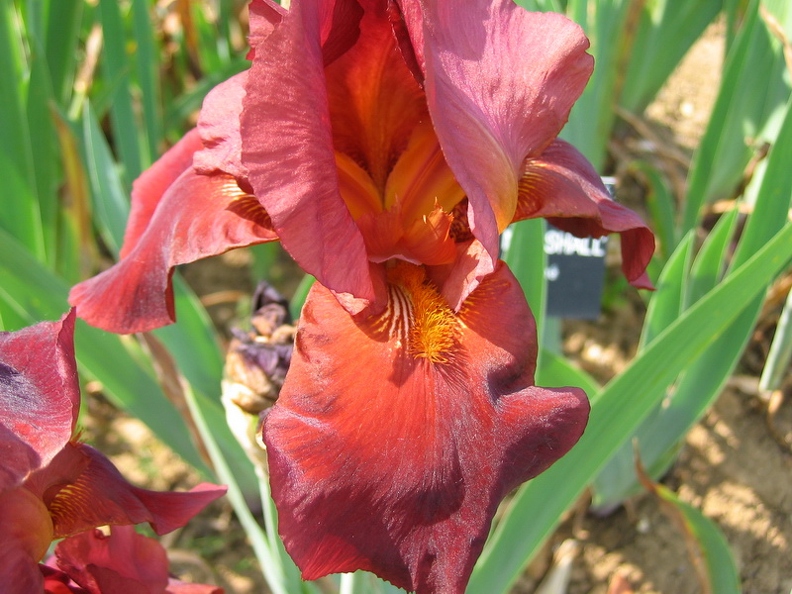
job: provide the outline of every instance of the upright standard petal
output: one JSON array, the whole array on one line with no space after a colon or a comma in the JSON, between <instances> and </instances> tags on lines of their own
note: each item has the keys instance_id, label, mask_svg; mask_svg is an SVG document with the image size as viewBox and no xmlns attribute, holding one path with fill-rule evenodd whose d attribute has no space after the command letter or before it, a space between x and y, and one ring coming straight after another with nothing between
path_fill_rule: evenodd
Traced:
<instances>
[{"instance_id":1,"label":"upright standard petal","mask_svg":"<svg viewBox=\"0 0 792 594\"><path fill-rule=\"evenodd\" d=\"M599 237L614 232L621 233L622 269L627 279L638 288L653 289L652 283L644 272L654 253L655 241L653 233L637 214L612 200L595 170L582 154L570 144L561 140L555 140L539 157L526 159L519 185L519 198L514 221L530 218L546 218L554 225L575 235Z\"/></svg>"},{"instance_id":2,"label":"upright standard petal","mask_svg":"<svg viewBox=\"0 0 792 594\"><path fill-rule=\"evenodd\" d=\"M527 156L537 156L555 138L567 120L571 107L582 92L593 68L593 59L585 52L589 44L580 27L558 14L527 12L510 0L477 0L468 3L431 0L425 3L423 14L423 35L427 99L431 115L447 160L470 200L470 227L494 260L498 252L498 234L510 223L517 205L517 183L523 161ZM401 3L408 6L416 0L405 0Z\"/></svg>"},{"instance_id":3,"label":"upright standard petal","mask_svg":"<svg viewBox=\"0 0 792 594\"><path fill-rule=\"evenodd\" d=\"M115 333L130 333L146 331L175 321L171 275L176 266L226 252L230 249L276 240L268 215L255 198L241 189L233 177L227 174L199 175L188 168L168 189L159 202L146 228L132 249L112 268L72 288L69 298L70 303L78 308L78 315L93 325Z\"/></svg>"},{"instance_id":4,"label":"upright standard petal","mask_svg":"<svg viewBox=\"0 0 792 594\"><path fill-rule=\"evenodd\" d=\"M45 322L14 332L0 332L0 450L3 454L3 462L0 466L0 494L20 485L30 473L48 464L72 437L80 403L80 393L74 357L73 336L75 316L72 311L57 322Z\"/></svg>"},{"instance_id":5,"label":"upright standard petal","mask_svg":"<svg viewBox=\"0 0 792 594\"><path fill-rule=\"evenodd\" d=\"M355 318L346 314L329 291L317 283L305 303L289 376L278 401L266 417L263 431L268 450L272 490L279 512L279 528L287 549L308 580L329 573L365 569L376 573L400 587L420 593L463 593L499 502L511 489L547 468L576 442L587 423L588 403L582 391L572 388L549 390L533 386L536 347L534 323L517 281L502 263L469 296L457 314L450 309L421 267L400 262L388 271L389 305L381 315Z\"/></svg>"},{"instance_id":6,"label":"upright standard petal","mask_svg":"<svg viewBox=\"0 0 792 594\"><path fill-rule=\"evenodd\" d=\"M208 93L203 103L199 117L197 129L202 143L201 149L195 153L192 164L196 172L210 175L220 172L232 175L238 183L245 184L247 179L247 170L241 162L242 141L240 134L240 120L244 95L248 77L248 70L234 76L215 87Z\"/></svg>"},{"instance_id":7,"label":"upright standard petal","mask_svg":"<svg viewBox=\"0 0 792 594\"><path fill-rule=\"evenodd\" d=\"M254 49L255 55L249 75L241 123L243 165L247 168L252 189L266 209L285 248L301 266L342 297L351 312L361 311L375 298L363 239L340 194L330 127L330 120L324 72L323 42L332 38L335 8L350 3L346 0L328 1L308 0L294 4L278 25ZM255 31L257 20L251 20L251 28Z\"/></svg>"}]
</instances>

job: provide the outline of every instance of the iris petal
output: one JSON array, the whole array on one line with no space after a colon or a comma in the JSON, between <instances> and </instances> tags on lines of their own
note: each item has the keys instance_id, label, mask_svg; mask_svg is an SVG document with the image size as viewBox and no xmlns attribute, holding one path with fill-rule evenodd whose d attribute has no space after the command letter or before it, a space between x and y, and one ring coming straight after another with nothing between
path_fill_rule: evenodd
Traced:
<instances>
[{"instance_id":1,"label":"iris petal","mask_svg":"<svg viewBox=\"0 0 792 594\"><path fill-rule=\"evenodd\" d=\"M192 164L196 172L209 175L221 172L234 176L238 182L245 183L247 179L247 171L241 160L242 140L240 134L239 123L248 75L248 71L244 71L216 86L207 94L202 106L197 126L203 146L195 154Z\"/></svg>"},{"instance_id":2,"label":"iris petal","mask_svg":"<svg viewBox=\"0 0 792 594\"><path fill-rule=\"evenodd\" d=\"M580 28L560 15L547 13L529 13L508 0L466 2L463 9L458 3L435 0L426 3L423 12L423 35L427 98L431 115L447 160L470 201L470 227L494 260L498 252L497 234L511 222L517 201L517 184L521 165L526 156L537 156L553 140L566 122L573 103L580 95L591 73L594 61L585 51L589 44ZM405 15L420 11L405 10ZM407 6L416 2L404 1Z\"/></svg>"},{"instance_id":3,"label":"iris petal","mask_svg":"<svg viewBox=\"0 0 792 594\"><path fill-rule=\"evenodd\" d=\"M129 333L145 331L173 322L175 317L171 276L175 266L219 254L234 248L276 240L268 215L255 198L240 189L233 177L225 174L199 175L188 169L172 184L162 197L145 231L124 258L110 269L73 287L69 299L71 304L77 307L79 315L93 325L115 333Z\"/></svg>"},{"instance_id":4,"label":"iris petal","mask_svg":"<svg viewBox=\"0 0 792 594\"><path fill-rule=\"evenodd\" d=\"M252 189L266 209L285 248L303 268L342 296L350 311L360 311L374 299L374 290L368 272L368 261L363 240L340 194L330 127L322 45L331 36L335 3L317 1L295 3L281 21L255 49L255 57L250 72L241 121L241 133L243 140L242 160L248 171Z\"/></svg>"},{"instance_id":5,"label":"iris petal","mask_svg":"<svg viewBox=\"0 0 792 594\"><path fill-rule=\"evenodd\" d=\"M168 582L168 561L165 549L156 541L136 533L133 526L114 527L110 535L105 535L100 530L89 531L77 536L69 538L59 543L55 551L58 567L65 572L78 584L91 592L139 592L144 593L165 592Z\"/></svg>"},{"instance_id":6,"label":"iris petal","mask_svg":"<svg viewBox=\"0 0 792 594\"><path fill-rule=\"evenodd\" d=\"M526 160L520 182L519 200L514 220L544 217L559 228L579 236L599 237L614 232L621 233L622 267L626 278L634 285L640 288L653 288L645 270L654 252L655 244L654 236L646 224L631 210L613 201L592 166L579 151L565 141L557 140L538 157Z\"/></svg>"},{"instance_id":7,"label":"iris petal","mask_svg":"<svg viewBox=\"0 0 792 594\"><path fill-rule=\"evenodd\" d=\"M24 486L44 501L52 518L55 538L67 537L97 526L134 524L149 522L157 534L164 534L182 526L209 503L222 496L227 488L203 483L186 492L158 492L137 488L128 483L106 457L89 446L79 443L69 443L56 457L50 465L30 477Z\"/></svg>"},{"instance_id":8,"label":"iris petal","mask_svg":"<svg viewBox=\"0 0 792 594\"><path fill-rule=\"evenodd\" d=\"M133 184L131 208L123 243L119 256L123 258L135 248L141 236L145 233L160 202L167 191L182 174L192 166L194 154L203 147L198 129L194 129L189 132L139 177Z\"/></svg>"},{"instance_id":9,"label":"iris petal","mask_svg":"<svg viewBox=\"0 0 792 594\"><path fill-rule=\"evenodd\" d=\"M73 334L75 315L71 312L58 322L46 322L14 332L0 332L0 449L3 453L3 462L0 466L0 493L17 486L32 472L49 463L72 436L80 401L80 392L74 360Z\"/></svg>"},{"instance_id":10,"label":"iris petal","mask_svg":"<svg viewBox=\"0 0 792 594\"><path fill-rule=\"evenodd\" d=\"M0 573L3 577L3 586L5 594L27 594L43 591L44 580L36 562L29 556L27 552L21 549L16 541L11 540L0 542Z\"/></svg>"},{"instance_id":11,"label":"iris petal","mask_svg":"<svg viewBox=\"0 0 792 594\"><path fill-rule=\"evenodd\" d=\"M548 467L577 441L587 421L588 403L582 391L571 388L548 390L533 386L536 345L534 323L516 279L501 262L454 314L418 266L398 264L409 273L389 275L389 304L382 315L356 319L345 314L329 291L316 284L305 304L290 371L279 400L265 419L264 437L267 444L273 494L279 510L279 527L287 548L308 580L328 573L363 569L373 571L396 585L417 592L462 592L481 550L497 505L508 491Z\"/></svg>"},{"instance_id":12,"label":"iris petal","mask_svg":"<svg viewBox=\"0 0 792 594\"><path fill-rule=\"evenodd\" d=\"M438 207L416 220L406 223L399 203L390 210L382 213L363 215L357 222L366 241L366 246L369 257L373 262L383 262L393 258L399 258L410 262L437 265L453 262L456 255L456 248L453 239L449 236L452 220L451 216Z\"/></svg>"}]
</instances>

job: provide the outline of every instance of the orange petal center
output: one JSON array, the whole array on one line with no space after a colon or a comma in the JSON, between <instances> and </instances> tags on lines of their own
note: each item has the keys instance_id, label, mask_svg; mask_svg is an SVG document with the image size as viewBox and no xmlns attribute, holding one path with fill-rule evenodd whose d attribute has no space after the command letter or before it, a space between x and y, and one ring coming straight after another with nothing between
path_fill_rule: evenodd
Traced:
<instances>
[{"instance_id":1,"label":"orange petal center","mask_svg":"<svg viewBox=\"0 0 792 594\"><path fill-rule=\"evenodd\" d=\"M413 262L437 264L446 261L454 246L448 239L449 218L440 215L451 212L465 195L447 164L429 116L425 93L407 67L397 45L390 22L381 8L368 7L360 25L360 36L354 47L328 66L325 71L336 165L341 195L364 236L370 258L376 262L398 257Z\"/></svg>"},{"instance_id":2,"label":"orange petal center","mask_svg":"<svg viewBox=\"0 0 792 594\"><path fill-rule=\"evenodd\" d=\"M366 214L375 214L396 209L400 211L404 229L429 214L438 206L446 212L451 212L457 204L463 200L465 195L445 160L436 135L430 123L425 122L415 125L408 144L389 173L384 191L380 192L369 173L348 155L337 151L335 155L341 195L355 220Z\"/></svg>"}]
</instances>

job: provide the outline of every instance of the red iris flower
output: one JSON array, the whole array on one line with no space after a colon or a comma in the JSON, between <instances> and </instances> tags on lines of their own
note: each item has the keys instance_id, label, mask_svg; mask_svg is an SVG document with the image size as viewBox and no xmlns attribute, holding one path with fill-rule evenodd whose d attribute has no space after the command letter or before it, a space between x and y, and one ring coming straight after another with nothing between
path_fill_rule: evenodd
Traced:
<instances>
[{"instance_id":1,"label":"red iris flower","mask_svg":"<svg viewBox=\"0 0 792 594\"><path fill-rule=\"evenodd\" d=\"M0 332L0 450L4 453L0 470L0 569L6 592L24 594L43 591L44 579L38 565L53 539L68 537L104 525L119 525L149 522L157 533L163 534L182 526L205 506L225 493L225 488L203 483L186 493L160 493L137 488L129 484L107 458L89 446L78 442L73 434L81 401L73 346L74 312L57 322L46 322L15 332Z\"/></svg>"},{"instance_id":2,"label":"red iris flower","mask_svg":"<svg viewBox=\"0 0 792 594\"><path fill-rule=\"evenodd\" d=\"M289 12L266 0L250 2L252 68L216 87L206 98L197 126L135 182L130 220L117 266L73 288L70 301L90 323L113 332L130 333L165 325L175 319L170 276L176 266L240 247L279 239L301 266L334 292L352 314L377 301L369 264L397 257L418 263L453 265L460 280L446 295L455 309L497 261L498 235L510 222L532 217L547 217L554 225L579 235L621 234L624 275L637 287L651 286L644 270L654 250L654 237L637 215L612 201L589 163L571 145L556 138L594 66L582 30L558 14L527 13L509 0L464 2L419 2L415 0L295 0ZM468 258L454 257L467 248Z\"/></svg>"},{"instance_id":3,"label":"red iris flower","mask_svg":"<svg viewBox=\"0 0 792 594\"><path fill-rule=\"evenodd\" d=\"M121 262L106 272L74 288L71 299L88 322L119 333L145 330L174 320L170 276L173 266L240 246L278 238L299 264L318 279L302 311L293 359L281 395L263 426L283 542L308 579L362 567L406 589L421 592L463 592L499 502L509 490L542 471L574 445L585 427L589 406L582 391L571 388L548 390L534 386L536 342L534 322L517 281L497 256L499 235L512 221L539 216L572 233L597 236L621 232L624 275L637 287L651 286L644 271L654 249L653 235L635 214L611 201L593 168L572 146L556 138L594 67L581 29L560 15L525 12L510 0L293 0L289 12L266 0L253 0L250 6L252 68L216 88L206 99L197 128L137 181Z\"/></svg>"}]
</instances>

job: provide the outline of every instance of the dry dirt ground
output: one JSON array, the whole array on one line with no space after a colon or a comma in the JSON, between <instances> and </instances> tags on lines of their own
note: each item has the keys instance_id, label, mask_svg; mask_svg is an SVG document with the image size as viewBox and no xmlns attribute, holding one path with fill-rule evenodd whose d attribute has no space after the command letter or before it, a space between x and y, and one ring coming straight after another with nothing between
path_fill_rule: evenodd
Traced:
<instances>
[{"instance_id":1,"label":"dry dirt ground","mask_svg":"<svg viewBox=\"0 0 792 594\"><path fill-rule=\"evenodd\" d=\"M769 308L735 379L702 421L690 432L678 462L663 481L685 501L694 505L720 525L739 563L744 592L751 594L788 594L792 586L792 456L768 428L766 413L755 392L756 379L781 305ZM652 497L644 494L603 519L583 512L569 518L514 591L520 594L533 593L555 547L569 538L575 542L568 594L642 593L691 594L701 591L681 532ZM648 125L654 144L633 134L625 140L621 151L657 149L657 141L675 154L688 157L706 123L718 82L711 73L718 72L723 50L722 34L715 27L696 45L648 113ZM166 538L175 571L180 577L222 584L229 593L245 594L266 591L244 537L227 504L217 503L182 531ZM151 437L137 421L123 417L98 397L92 400L85 421L87 438L111 455L130 479L153 488L185 488L196 482L197 477ZM593 323L565 323L565 352L590 372L605 380L624 367L633 353L640 329L643 312L641 300L631 297ZM203 294L221 291L248 291L245 253L241 251L186 270L188 278ZM775 435L789 441L792 436L792 399L787 381L787 399L774 418ZM233 305L223 304L223 296L211 311L222 324L233 317Z\"/></svg>"}]
</instances>

